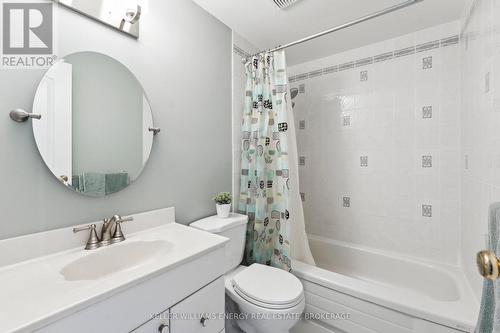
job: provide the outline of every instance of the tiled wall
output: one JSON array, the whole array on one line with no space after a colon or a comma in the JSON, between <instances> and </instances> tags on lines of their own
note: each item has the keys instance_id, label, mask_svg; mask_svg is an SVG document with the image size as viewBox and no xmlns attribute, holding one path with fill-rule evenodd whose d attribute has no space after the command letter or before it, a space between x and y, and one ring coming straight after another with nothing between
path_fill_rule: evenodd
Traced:
<instances>
[{"instance_id":1,"label":"tiled wall","mask_svg":"<svg viewBox=\"0 0 500 333\"><path fill-rule=\"evenodd\" d=\"M465 12L462 27L462 41L461 46L462 68L462 161L461 165L462 181L462 241L461 250L462 264L468 278L477 294L480 292L481 279L475 268L475 253L485 247L485 237L488 227L488 207L491 203L500 201L500 40L500 1L496 0L470 0Z\"/></svg>"},{"instance_id":2,"label":"tiled wall","mask_svg":"<svg viewBox=\"0 0 500 333\"><path fill-rule=\"evenodd\" d=\"M245 68L242 63L242 59L259 51L253 45L233 31L233 96L232 107L233 111L232 118L233 127L232 131L233 151L233 183L232 187L233 201L236 204L239 200L240 185L239 185L241 170L241 134L242 120L245 100L244 98L245 94L246 78Z\"/></svg>"},{"instance_id":3,"label":"tiled wall","mask_svg":"<svg viewBox=\"0 0 500 333\"><path fill-rule=\"evenodd\" d=\"M458 38L459 21L289 68L293 88L299 92L293 100L298 139L301 191L303 196L307 231L312 234L452 264L458 264L460 237L460 68Z\"/></svg>"}]
</instances>

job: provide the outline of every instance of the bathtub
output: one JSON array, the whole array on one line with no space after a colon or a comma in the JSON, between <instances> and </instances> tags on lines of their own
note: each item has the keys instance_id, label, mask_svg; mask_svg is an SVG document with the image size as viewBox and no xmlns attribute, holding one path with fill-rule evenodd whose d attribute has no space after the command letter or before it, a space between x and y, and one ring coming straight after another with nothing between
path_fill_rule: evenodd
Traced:
<instances>
[{"instance_id":1,"label":"bathtub","mask_svg":"<svg viewBox=\"0 0 500 333\"><path fill-rule=\"evenodd\" d=\"M394 333L416 332L421 333L473 332L479 308L479 304L468 284L462 271L456 267L437 264L395 254L352 245L316 236L309 236L310 244L317 266L308 265L297 261L293 261L293 273L303 281L307 304L305 314L308 320L303 320L294 328L293 333L328 333L332 332L361 333L369 332Z\"/></svg>"}]
</instances>

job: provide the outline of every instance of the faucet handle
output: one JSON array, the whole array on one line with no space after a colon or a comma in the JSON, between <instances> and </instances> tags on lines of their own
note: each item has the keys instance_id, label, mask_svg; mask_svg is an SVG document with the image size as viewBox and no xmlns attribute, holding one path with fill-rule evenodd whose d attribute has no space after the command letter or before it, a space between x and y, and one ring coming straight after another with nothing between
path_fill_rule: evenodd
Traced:
<instances>
[{"instance_id":1,"label":"faucet handle","mask_svg":"<svg viewBox=\"0 0 500 333\"><path fill-rule=\"evenodd\" d=\"M120 219L115 222L119 223L126 222L134 221L134 220L133 216L129 216L131 217L125 217L121 218L120 216Z\"/></svg>"},{"instance_id":2,"label":"faucet handle","mask_svg":"<svg viewBox=\"0 0 500 333\"><path fill-rule=\"evenodd\" d=\"M99 246L99 239L97 235L96 226L95 224L90 224L90 225L83 227L73 228L73 232L76 233L87 230L90 230L90 234L85 247L86 250L93 250L98 248Z\"/></svg>"},{"instance_id":3,"label":"faucet handle","mask_svg":"<svg viewBox=\"0 0 500 333\"><path fill-rule=\"evenodd\" d=\"M120 216L120 218L116 220L116 222L115 231L111 240L112 243L116 243L121 242L125 240L125 237L122 231L121 227L121 223L126 222L133 221L134 219L133 217L129 217L121 218Z\"/></svg>"}]
</instances>

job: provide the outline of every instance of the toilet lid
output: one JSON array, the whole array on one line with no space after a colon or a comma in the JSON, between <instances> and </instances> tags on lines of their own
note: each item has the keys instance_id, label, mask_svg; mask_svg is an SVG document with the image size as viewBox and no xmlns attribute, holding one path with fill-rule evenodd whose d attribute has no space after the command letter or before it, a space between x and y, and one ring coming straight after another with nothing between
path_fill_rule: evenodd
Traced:
<instances>
[{"instance_id":1,"label":"toilet lid","mask_svg":"<svg viewBox=\"0 0 500 333\"><path fill-rule=\"evenodd\" d=\"M232 280L232 284L234 289L237 294L249 302L256 305L268 308L277 309L290 308L300 303L303 297L303 287L299 279L290 273L280 269L259 264L253 264L234 276Z\"/></svg>"}]
</instances>

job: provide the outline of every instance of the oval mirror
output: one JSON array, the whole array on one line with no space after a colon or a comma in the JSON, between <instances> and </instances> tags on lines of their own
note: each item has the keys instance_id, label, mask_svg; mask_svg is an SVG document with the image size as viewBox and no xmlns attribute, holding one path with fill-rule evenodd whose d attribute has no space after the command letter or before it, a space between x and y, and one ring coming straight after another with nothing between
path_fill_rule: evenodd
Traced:
<instances>
[{"instance_id":1,"label":"oval mirror","mask_svg":"<svg viewBox=\"0 0 500 333\"><path fill-rule=\"evenodd\" d=\"M43 160L56 178L67 187L81 194L94 197L102 197L122 190L139 177L149 157L152 147L154 132L150 130L153 126L152 112L147 98L139 81L123 64L108 56L93 52L79 52L67 56L56 63L46 72L37 89L32 112L41 115L41 119L32 122L35 140Z\"/></svg>"}]
</instances>

